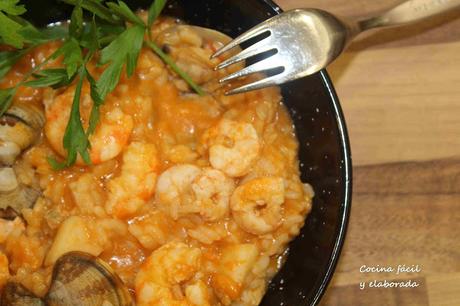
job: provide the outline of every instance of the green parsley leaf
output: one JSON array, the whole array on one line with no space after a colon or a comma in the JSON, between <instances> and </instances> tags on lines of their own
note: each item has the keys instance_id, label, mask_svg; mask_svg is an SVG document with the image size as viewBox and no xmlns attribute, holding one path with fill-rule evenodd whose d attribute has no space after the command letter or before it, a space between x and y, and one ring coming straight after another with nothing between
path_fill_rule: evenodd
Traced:
<instances>
[{"instance_id":1,"label":"green parsley leaf","mask_svg":"<svg viewBox=\"0 0 460 306\"><path fill-rule=\"evenodd\" d=\"M206 95L206 92L191 79L191 77L178 67L175 63L168 55L163 52L161 48L157 46L154 42L150 41L147 41L146 44L149 47L175 72L182 78L186 81L189 86L198 94L202 96Z\"/></svg>"},{"instance_id":2,"label":"green parsley leaf","mask_svg":"<svg viewBox=\"0 0 460 306\"><path fill-rule=\"evenodd\" d=\"M100 18L110 23L115 24L121 24L122 22L123 21L116 16L106 7L98 0L83 0L81 6L86 10L94 14ZM72 5L76 5L79 0L60 0L64 2Z\"/></svg>"},{"instance_id":3,"label":"green parsley leaf","mask_svg":"<svg viewBox=\"0 0 460 306\"><path fill-rule=\"evenodd\" d=\"M95 19L95 17L94 14L91 22L89 26L88 45L86 46L89 51L95 53L100 47L100 46L98 38L98 30L97 25Z\"/></svg>"},{"instance_id":4,"label":"green parsley leaf","mask_svg":"<svg viewBox=\"0 0 460 306\"><path fill-rule=\"evenodd\" d=\"M29 49L23 49L25 50L15 51L6 51L0 52L0 79L4 77L11 69L22 57L23 56L31 50Z\"/></svg>"},{"instance_id":5,"label":"green parsley leaf","mask_svg":"<svg viewBox=\"0 0 460 306\"><path fill-rule=\"evenodd\" d=\"M22 28L21 24L14 21L0 11L0 37L2 38L3 42L9 45L19 49L23 48L24 41L23 37L17 32Z\"/></svg>"},{"instance_id":6,"label":"green parsley leaf","mask_svg":"<svg viewBox=\"0 0 460 306\"><path fill-rule=\"evenodd\" d=\"M145 26L145 25L142 19L137 16L123 1L118 1L118 4L113 2L109 2L105 4L116 14L120 17L134 24L136 24L140 26Z\"/></svg>"},{"instance_id":7,"label":"green parsley leaf","mask_svg":"<svg viewBox=\"0 0 460 306\"><path fill-rule=\"evenodd\" d=\"M97 82L98 91L103 99L111 92L114 90L119 81L122 71L123 66L123 62L117 62L114 62L107 68L104 71Z\"/></svg>"},{"instance_id":8,"label":"green parsley leaf","mask_svg":"<svg viewBox=\"0 0 460 306\"><path fill-rule=\"evenodd\" d=\"M104 47L108 45L114 40L122 33L126 30L125 26L109 24L106 24L99 22L97 24L97 32L99 48ZM89 27L88 29L85 35L89 35ZM87 36L84 36L83 40L87 40Z\"/></svg>"},{"instance_id":9,"label":"green parsley leaf","mask_svg":"<svg viewBox=\"0 0 460 306\"><path fill-rule=\"evenodd\" d=\"M12 87L14 88L0 89L0 116L1 116L7 111L11 104L13 100L15 94L17 90L17 87Z\"/></svg>"},{"instance_id":10,"label":"green parsley leaf","mask_svg":"<svg viewBox=\"0 0 460 306\"><path fill-rule=\"evenodd\" d=\"M87 136L93 134L95 130L100 119L100 115L99 111L100 107L104 102L104 101L101 97L98 91L97 84L95 80L91 75L87 69L86 73L88 82L90 83L90 91L91 97L93 101L93 105L90 116L89 125L87 132Z\"/></svg>"},{"instance_id":11,"label":"green parsley leaf","mask_svg":"<svg viewBox=\"0 0 460 306\"><path fill-rule=\"evenodd\" d=\"M148 27L150 28L155 20L156 20L165 6L167 1L165 0L154 0L154 1L151 5L148 12Z\"/></svg>"},{"instance_id":12,"label":"green parsley leaf","mask_svg":"<svg viewBox=\"0 0 460 306\"><path fill-rule=\"evenodd\" d=\"M82 0L79 0L73 10L71 16L71 21L69 27L69 33L70 37L76 38L80 38L83 32L83 11L81 5Z\"/></svg>"},{"instance_id":13,"label":"green parsley leaf","mask_svg":"<svg viewBox=\"0 0 460 306\"><path fill-rule=\"evenodd\" d=\"M134 72L139 54L142 47L144 36L144 27L135 25L127 29L106 47L101 51L99 65L105 65L110 63L108 67L103 72L97 83L97 87L101 97L103 99L111 92L114 90L119 81L124 64L126 63L126 69L128 77L132 75Z\"/></svg>"},{"instance_id":14,"label":"green parsley leaf","mask_svg":"<svg viewBox=\"0 0 460 306\"><path fill-rule=\"evenodd\" d=\"M54 88L57 88L68 85L72 82L73 78L69 78L66 69L60 68L55 69L50 69L42 70L35 74L34 73L35 80L29 81L23 84L26 86L36 88L46 87L50 86Z\"/></svg>"},{"instance_id":15,"label":"green parsley leaf","mask_svg":"<svg viewBox=\"0 0 460 306\"><path fill-rule=\"evenodd\" d=\"M50 163L53 168L60 169L73 165L76 161L79 153L85 163L89 165L91 162L89 154L89 150L90 144L87 136L84 130L80 114L80 101L83 82L86 77L86 70L84 66L81 66L78 75L78 80L75 92L68 124L65 133L63 141L63 145L67 152L67 157L65 163L59 163L55 160L49 159Z\"/></svg>"},{"instance_id":16,"label":"green parsley leaf","mask_svg":"<svg viewBox=\"0 0 460 306\"><path fill-rule=\"evenodd\" d=\"M67 162L58 162L55 158L50 156L50 157L47 158L47 161L50 165L53 170L57 171L62 170L68 167Z\"/></svg>"},{"instance_id":17,"label":"green parsley leaf","mask_svg":"<svg viewBox=\"0 0 460 306\"><path fill-rule=\"evenodd\" d=\"M19 1L20 0L2 0L0 3L0 10L10 15L12 15L16 16L24 14L26 11L24 5L18 5Z\"/></svg>"},{"instance_id":18,"label":"green parsley leaf","mask_svg":"<svg viewBox=\"0 0 460 306\"><path fill-rule=\"evenodd\" d=\"M83 62L82 52L80 46L78 42L75 38L69 38L51 57L55 59L62 55L64 58L63 62L66 67L66 70L68 74L68 79L72 78L76 72Z\"/></svg>"}]
</instances>

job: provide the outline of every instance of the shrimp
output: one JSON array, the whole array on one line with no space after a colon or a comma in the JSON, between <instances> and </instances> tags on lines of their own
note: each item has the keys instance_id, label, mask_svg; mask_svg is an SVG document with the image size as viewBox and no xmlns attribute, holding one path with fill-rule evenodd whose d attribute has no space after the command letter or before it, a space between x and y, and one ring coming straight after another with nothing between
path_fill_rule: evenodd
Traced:
<instances>
[{"instance_id":1,"label":"shrimp","mask_svg":"<svg viewBox=\"0 0 460 306\"><path fill-rule=\"evenodd\" d=\"M211 305L210 300L210 295L208 290L209 290L205 282L199 280L196 282L186 287L185 291L185 295L192 305L209 306Z\"/></svg>"},{"instance_id":2,"label":"shrimp","mask_svg":"<svg viewBox=\"0 0 460 306\"><path fill-rule=\"evenodd\" d=\"M118 156L127 145L133 129L133 118L126 114L109 99L105 105L100 108L100 120L94 134L89 137L91 145L89 153L92 164L99 164ZM59 95L45 98L45 105L46 120L45 129L45 134L52 148L64 158L67 154L63 145L63 139L69 119L75 88L70 86L65 92ZM82 88L82 98L80 102L80 109L82 121L86 128L89 121L92 105L88 83ZM82 165L83 161L80 156L77 160L77 164Z\"/></svg>"},{"instance_id":3,"label":"shrimp","mask_svg":"<svg viewBox=\"0 0 460 306\"><path fill-rule=\"evenodd\" d=\"M172 167L160 175L157 186L156 195L157 202L169 210L170 215L175 219L183 215L191 213L199 213L206 221L216 221L224 217L229 212L229 200L234 188L234 181L218 170L210 168L202 169L193 165L186 164Z\"/></svg>"},{"instance_id":4,"label":"shrimp","mask_svg":"<svg viewBox=\"0 0 460 306\"><path fill-rule=\"evenodd\" d=\"M127 148L123 154L123 163L120 176L114 178L108 182L107 187L109 192L107 202L105 208L107 213L118 218L124 218L129 217L136 213L150 199L154 192L157 176L158 160L156 147L152 144L137 142L133 142Z\"/></svg>"},{"instance_id":5,"label":"shrimp","mask_svg":"<svg viewBox=\"0 0 460 306\"><path fill-rule=\"evenodd\" d=\"M246 175L254 163L260 155L261 147L260 141L256 131L252 124L239 122L227 119L222 119L217 125L207 130L203 135L202 141L209 150L209 161L213 168L220 170L231 177L240 177Z\"/></svg>"},{"instance_id":6,"label":"shrimp","mask_svg":"<svg viewBox=\"0 0 460 306\"><path fill-rule=\"evenodd\" d=\"M0 291L7 282L10 277L9 268L8 263L9 265L8 259L6 255L0 251Z\"/></svg>"},{"instance_id":7,"label":"shrimp","mask_svg":"<svg viewBox=\"0 0 460 306\"><path fill-rule=\"evenodd\" d=\"M245 183L241 186L237 187L231 198L230 207L236 223L247 232L257 235L262 235L273 231L281 224L282 218L282 207L285 197L285 189L283 179L278 177L264 177L257 178Z\"/></svg>"},{"instance_id":8,"label":"shrimp","mask_svg":"<svg viewBox=\"0 0 460 306\"><path fill-rule=\"evenodd\" d=\"M187 164L170 167L159 176L156 188L155 201L161 205L160 208L166 209L173 219L177 220L182 215L192 212L198 212L193 206L194 199L191 190L191 185L194 179L200 174L201 170L198 166Z\"/></svg>"},{"instance_id":9,"label":"shrimp","mask_svg":"<svg viewBox=\"0 0 460 306\"><path fill-rule=\"evenodd\" d=\"M137 306L172 306L209 305L206 287L201 280L194 280L200 268L202 255L199 248L191 247L183 243L175 242L171 242L161 247L155 251L149 256L141 267L136 277L135 284Z\"/></svg>"},{"instance_id":10,"label":"shrimp","mask_svg":"<svg viewBox=\"0 0 460 306\"><path fill-rule=\"evenodd\" d=\"M243 290L243 286L259 255L259 249L253 244L236 244L224 247L221 251L221 255L217 269L217 271L213 276L211 284L217 295L224 305L229 305L233 301L239 298Z\"/></svg>"},{"instance_id":11,"label":"shrimp","mask_svg":"<svg viewBox=\"0 0 460 306\"><path fill-rule=\"evenodd\" d=\"M196 177L192 184L192 189L194 192L196 199L196 204L199 208L200 215L207 221L217 221L224 217L229 212L229 201L234 189L234 182L222 172L215 169L208 168L203 170L201 174Z\"/></svg>"}]
</instances>

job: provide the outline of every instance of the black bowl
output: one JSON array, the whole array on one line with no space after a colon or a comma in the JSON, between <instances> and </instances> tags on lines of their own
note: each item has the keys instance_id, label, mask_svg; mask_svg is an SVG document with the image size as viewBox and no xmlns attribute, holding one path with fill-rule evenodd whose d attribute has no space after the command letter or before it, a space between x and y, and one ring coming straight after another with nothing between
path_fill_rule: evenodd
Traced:
<instances>
[{"instance_id":1,"label":"black bowl","mask_svg":"<svg viewBox=\"0 0 460 306\"><path fill-rule=\"evenodd\" d=\"M317 74L282 86L284 102L289 109L295 125L300 144L299 154L302 180L311 184L315 191L313 208L300 235L291 243L288 258L284 266L272 281L261 305L316 305L321 297L332 275L343 244L351 203L351 158L348 137L342 112L331 82L325 70ZM184 20L188 23L216 29L233 37L275 14L279 14L281 10L276 4L269 0L170 0L165 13ZM28 18L39 26L69 18L69 7L56 0L24 1L28 9ZM127 2L135 8L147 7L152 0L131 0Z\"/></svg>"}]
</instances>

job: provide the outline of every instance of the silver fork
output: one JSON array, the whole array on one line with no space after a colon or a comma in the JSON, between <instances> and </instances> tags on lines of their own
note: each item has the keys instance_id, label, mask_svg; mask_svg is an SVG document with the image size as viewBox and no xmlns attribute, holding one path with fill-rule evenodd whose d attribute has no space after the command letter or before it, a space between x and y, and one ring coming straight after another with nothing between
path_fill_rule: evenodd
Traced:
<instances>
[{"instance_id":1,"label":"silver fork","mask_svg":"<svg viewBox=\"0 0 460 306\"><path fill-rule=\"evenodd\" d=\"M227 76L220 80L221 83L233 80L247 75L276 69L279 73L231 90L225 94L235 94L283 83L313 74L326 67L337 58L357 35L370 29L382 27L401 25L417 21L455 8L460 7L460 0L409 0L377 16L360 20L351 21L339 18L325 11L317 9L297 9L285 12L269 19L244 33L217 51L211 58L215 58L243 43L251 39L268 32L269 36L261 40L219 64L215 69L221 69L249 58L269 51L275 54L266 58Z\"/></svg>"}]
</instances>

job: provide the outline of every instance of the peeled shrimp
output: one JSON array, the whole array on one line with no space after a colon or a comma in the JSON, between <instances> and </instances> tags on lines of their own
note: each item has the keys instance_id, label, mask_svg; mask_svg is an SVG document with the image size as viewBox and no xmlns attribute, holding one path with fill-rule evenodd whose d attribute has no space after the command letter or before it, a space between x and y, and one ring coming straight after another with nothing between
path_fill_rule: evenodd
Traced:
<instances>
[{"instance_id":1,"label":"peeled shrimp","mask_svg":"<svg viewBox=\"0 0 460 306\"><path fill-rule=\"evenodd\" d=\"M258 248L253 244L237 244L233 245L229 245L221 249L221 256L219 261L219 265L216 272L213 276L212 281L212 286L215 290L216 294L224 305L228 305L240 297L246 280L258 257L259 253Z\"/></svg>"},{"instance_id":2,"label":"peeled shrimp","mask_svg":"<svg viewBox=\"0 0 460 306\"><path fill-rule=\"evenodd\" d=\"M107 213L118 218L125 218L134 214L150 199L154 192L157 175L158 160L156 147L152 144L137 142L132 142L123 154L123 163L120 175L109 181L107 185L109 192L108 199L105 207Z\"/></svg>"},{"instance_id":3,"label":"peeled shrimp","mask_svg":"<svg viewBox=\"0 0 460 306\"><path fill-rule=\"evenodd\" d=\"M277 177L263 177L249 181L238 187L232 195L230 205L233 216L238 225L246 231L253 234L260 235L274 231L281 223L282 219L282 207L285 197L284 179Z\"/></svg>"},{"instance_id":4,"label":"peeled shrimp","mask_svg":"<svg viewBox=\"0 0 460 306\"><path fill-rule=\"evenodd\" d=\"M204 133L202 140L209 149L209 159L210 163L214 168L222 171L229 176L234 177L240 177L247 174L260 154L260 141L256 131L252 124L239 122L227 119L222 119L217 125L211 128Z\"/></svg>"},{"instance_id":5,"label":"peeled shrimp","mask_svg":"<svg viewBox=\"0 0 460 306\"><path fill-rule=\"evenodd\" d=\"M194 247L190 247L184 243L172 242L161 247L155 251L149 256L141 267L135 279L136 300L138 306L167 306L210 305L208 299L207 288L201 280L195 280L196 273L199 271L201 262L201 253L200 249Z\"/></svg>"},{"instance_id":6,"label":"peeled shrimp","mask_svg":"<svg viewBox=\"0 0 460 306\"><path fill-rule=\"evenodd\" d=\"M191 185L194 179L200 174L201 170L199 167L193 165L185 164L171 167L165 171L159 176L157 184L155 198L156 196L156 202L160 205L160 209L165 209L174 219L178 219L182 215L192 212L198 212L198 210L193 207L194 200L191 191Z\"/></svg>"},{"instance_id":7,"label":"peeled shrimp","mask_svg":"<svg viewBox=\"0 0 460 306\"><path fill-rule=\"evenodd\" d=\"M9 264L7 256L1 251L0 252L0 291L6 283L10 277L9 268L8 264Z\"/></svg>"},{"instance_id":8,"label":"peeled shrimp","mask_svg":"<svg viewBox=\"0 0 460 306\"><path fill-rule=\"evenodd\" d=\"M161 207L166 208L174 219L190 213L195 213L200 214L206 221L216 221L227 215L229 208L229 200L234 188L233 180L229 178L221 171L209 168L203 169L193 165L184 164L171 167L159 176L156 192L156 199Z\"/></svg>"},{"instance_id":9,"label":"peeled shrimp","mask_svg":"<svg viewBox=\"0 0 460 306\"><path fill-rule=\"evenodd\" d=\"M89 153L92 164L98 164L107 161L119 155L127 145L133 128L133 120L131 116L126 114L118 107L113 103L106 103L100 110L100 120L94 134L89 137L91 148ZM62 156L66 156L66 152L63 146L63 139L69 119L75 88L70 86L65 92L59 95L45 99L46 111L46 115L45 134L52 148ZM82 91L82 96L80 104L81 117L85 127L87 126L91 111L92 104L89 92L89 86L85 85ZM80 157L76 160L78 164L84 164Z\"/></svg>"},{"instance_id":10,"label":"peeled shrimp","mask_svg":"<svg viewBox=\"0 0 460 306\"><path fill-rule=\"evenodd\" d=\"M233 180L229 178L222 172L218 170L208 168L203 170L201 174L196 177L192 184L192 189L194 192L196 199L196 204L199 208L200 215L207 221L216 221L224 217L229 212L229 203L230 197L234 189L234 184Z\"/></svg>"}]
</instances>

